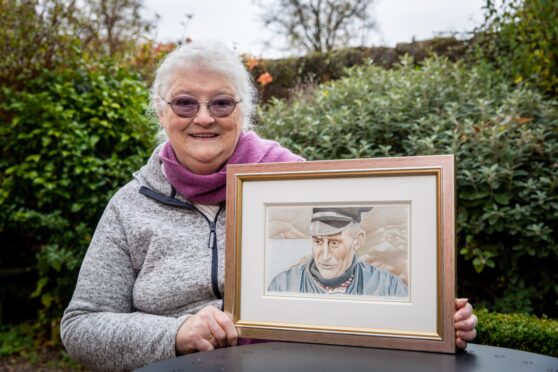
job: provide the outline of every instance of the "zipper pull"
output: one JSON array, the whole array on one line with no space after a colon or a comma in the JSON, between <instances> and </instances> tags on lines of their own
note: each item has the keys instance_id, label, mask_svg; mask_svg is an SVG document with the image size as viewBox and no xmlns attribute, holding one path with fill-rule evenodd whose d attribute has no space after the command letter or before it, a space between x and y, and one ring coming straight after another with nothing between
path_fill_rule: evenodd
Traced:
<instances>
[{"instance_id":1,"label":"zipper pull","mask_svg":"<svg viewBox=\"0 0 558 372\"><path fill-rule=\"evenodd\" d=\"M208 248L212 249L212 250L216 248L217 243L216 238L216 226L215 222L210 222L210 233L208 245Z\"/></svg>"}]
</instances>

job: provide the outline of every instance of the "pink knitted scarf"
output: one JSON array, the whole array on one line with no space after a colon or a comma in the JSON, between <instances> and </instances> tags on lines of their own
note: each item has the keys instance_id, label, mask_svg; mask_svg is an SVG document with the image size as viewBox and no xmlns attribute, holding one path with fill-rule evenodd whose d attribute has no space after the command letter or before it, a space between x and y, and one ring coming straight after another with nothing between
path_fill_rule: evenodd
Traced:
<instances>
[{"instance_id":1,"label":"pink knitted scarf","mask_svg":"<svg viewBox=\"0 0 558 372\"><path fill-rule=\"evenodd\" d=\"M241 133L241 134L233 154L220 170L212 174L206 175L194 174L179 162L169 141L165 143L158 156L163 163L165 175L172 186L182 195L190 201L205 204L211 204L226 201L226 169L228 164L262 163L303 161L303 158L282 147L276 142L262 139L253 132Z\"/></svg>"}]
</instances>

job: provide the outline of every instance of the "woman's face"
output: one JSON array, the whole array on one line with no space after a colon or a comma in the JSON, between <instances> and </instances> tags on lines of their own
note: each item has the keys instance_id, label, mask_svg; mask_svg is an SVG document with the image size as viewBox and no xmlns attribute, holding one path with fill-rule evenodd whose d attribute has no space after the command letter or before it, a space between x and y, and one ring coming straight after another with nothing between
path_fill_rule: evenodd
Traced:
<instances>
[{"instance_id":1,"label":"woman's face","mask_svg":"<svg viewBox=\"0 0 558 372\"><path fill-rule=\"evenodd\" d=\"M183 118L176 115L167 103L159 116L159 120L166 133L179 161L192 172L199 174L210 174L218 171L233 153L242 129L242 117L238 104L232 114L226 117L213 117L205 103L200 103L200 108L196 115L190 118ZM169 103L175 98L181 96L190 96L201 102L208 102L218 96L229 96L237 100L239 99L230 81L225 75L196 68L190 68L179 71L174 76L168 92L162 97Z\"/></svg>"}]
</instances>

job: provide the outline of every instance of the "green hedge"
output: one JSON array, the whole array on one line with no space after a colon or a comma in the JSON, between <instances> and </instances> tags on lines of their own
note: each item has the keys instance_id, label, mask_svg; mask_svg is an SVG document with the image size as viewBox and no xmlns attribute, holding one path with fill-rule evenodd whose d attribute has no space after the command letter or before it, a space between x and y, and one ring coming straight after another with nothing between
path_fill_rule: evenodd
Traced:
<instances>
[{"instance_id":1,"label":"green hedge","mask_svg":"<svg viewBox=\"0 0 558 372\"><path fill-rule=\"evenodd\" d=\"M408 58L398 67L388 70L373 66L350 69L346 78L322 85L312 92L307 92L287 101L274 99L260 112L258 130L263 137L275 139L309 159L326 159L439 154L455 153L457 166L457 231L459 292L475 302L501 312L532 312L557 317L558 268L558 161L558 103L524 87L513 87L497 72L486 66L469 67L440 58L430 58L419 69Z\"/></svg>"},{"instance_id":2,"label":"green hedge","mask_svg":"<svg viewBox=\"0 0 558 372\"><path fill-rule=\"evenodd\" d=\"M485 309L475 310L479 320L479 324L477 328L477 338L474 342L480 344L496 346L526 351L558 357L558 320L546 318L547 317L539 318L526 314L506 314L490 312Z\"/></svg>"},{"instance_id":3,"label":"green hedge","mask_svg":"<svg viewBox=\"0 0 558 372\"><path fill-rule=\"evenodd\" d=\"M98 219L113 192L132 178L133 171L143 164L154 145L155 125L144 116L148 98L147 89L131 71L108 64L83 64L74 69L68 69L54 73L46 71L27 83L26 91L14 91L5 87L0 89L0 176L0 241L2 245L1 257L3 269L16 268L33 272L37 279L33 294L18 284L21 298L26 298L30 295L40 303L29 305L42 308L41 321L45 324L44 331L54 330L53 339L57 340L57 327L56 321L67 304L75 285L76 274Z\"/></svg>"},{"instance_id":4,"label":"green hedge","mask_svg":"<svg viewBox=\"0 0 558 372\"><path fill-rule=\"evenodd\" d=\"M266 102L273 97L278 98L288 98L297 90L309 84L318 84L343 77L347 68L371 63L386 68L391 68L405 54L411 55L417 63L434 54L446 56L452 60L456 60L462 57L467 49L468 43L451 37L439 37L428 40L397 44L396 48L382 47L364 47L340 49L325 53L313 52L305 56L271 60L261 60L251 71L255 80L262 72L270 72L274 81L262 89L262 101Z\"/></svg>"}]
</instances>

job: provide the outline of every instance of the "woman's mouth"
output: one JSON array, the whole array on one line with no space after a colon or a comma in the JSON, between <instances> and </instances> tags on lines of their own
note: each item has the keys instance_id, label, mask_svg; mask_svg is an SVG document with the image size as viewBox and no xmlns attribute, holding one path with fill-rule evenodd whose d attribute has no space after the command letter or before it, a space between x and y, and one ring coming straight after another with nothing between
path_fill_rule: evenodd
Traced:
<instances>
[{"instance_id":1,"label":"woman's mouth","mask_svg":"<svg viewBox=\"0 0 558 372\"><path fill-rule=\"evenodd\" d=\"M218 134L212 133L193 133L189 135L191 136L191 137L199 139L209 139L214 138L218 136Z\"/></svg>"}]
</instances>

